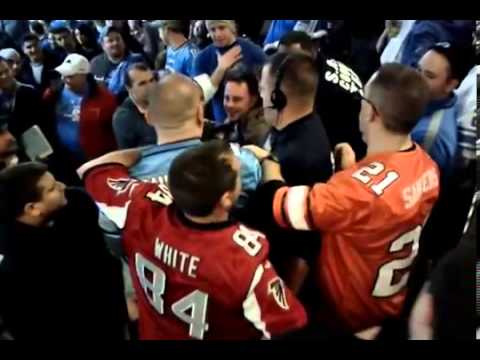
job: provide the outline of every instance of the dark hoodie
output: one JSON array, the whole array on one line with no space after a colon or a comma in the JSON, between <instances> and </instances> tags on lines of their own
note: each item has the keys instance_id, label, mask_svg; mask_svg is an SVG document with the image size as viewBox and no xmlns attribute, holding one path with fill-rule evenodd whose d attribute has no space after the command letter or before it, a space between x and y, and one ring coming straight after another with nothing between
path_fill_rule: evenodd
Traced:
<instances>
[{"instance_id":1,"label":"dark hoodie","mask_svg":"<svg viewBox=\"0 0 480 360\"><path fill-rule=\"evenodd\" d=\"M98 210L92 199L83 191L79 189L70 188L65 192L69 203L55 215L55 224L47 227L33 227L19 222L0 224L0 253L2 257L0 264L0 286L2 290L0 300L0 313L6 327L13 337L18 340L45 339L66 339L121 340L124 336L124 326L127 314L123 293L123 282L120 262L111 255L105 245L102 233L97 223Z\"/></svg>"}]
</instances>

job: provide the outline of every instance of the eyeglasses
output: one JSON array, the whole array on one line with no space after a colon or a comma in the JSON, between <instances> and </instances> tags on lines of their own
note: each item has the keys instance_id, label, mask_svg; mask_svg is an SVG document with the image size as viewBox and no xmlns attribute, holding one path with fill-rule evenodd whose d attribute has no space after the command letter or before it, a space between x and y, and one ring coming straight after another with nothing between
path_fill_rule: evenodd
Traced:
<instances>
[{"instance_id":1,"label":"eyeglasses","mask_svg":"<svg viewBox=\"0 0 480 360\"><path fill-rule=\"evenodd\" d=\"M364 96L359 92L358 92L354 94L355 98L357 98L357 100L361 102L362 100L368 103L372 108L374 112L378 115L379 113L377 109L377 108L373 102Z\"/></svg>"}]
</instances>

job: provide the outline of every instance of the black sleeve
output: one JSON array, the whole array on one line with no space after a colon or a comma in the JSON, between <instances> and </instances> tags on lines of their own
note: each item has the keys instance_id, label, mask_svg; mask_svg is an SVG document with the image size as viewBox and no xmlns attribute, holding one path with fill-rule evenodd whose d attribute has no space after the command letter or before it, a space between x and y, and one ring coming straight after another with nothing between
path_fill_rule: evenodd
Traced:
<instances>
[{"instance_id":1,"label":"black sleeve","mask_svg":"<svg viewBox=\"0 0 480 360\"><path fill-rule=\"evenodd\" d=\"M130 117L128 112L121 108L120 108L113 114L113 128L116 141L119 149L126 149L131 148L136 146L135 141L135 133L130 121Z\"/></svg>"},{"instance_id":2,"label":"black sleeve","mask_svg":"<svg viewBox=\"0 0 480 360\"><path fill-rule=\"evenodd\" d=\"M285 183L281 181L269 181L271 182L264 183L258 186L255 192L251 193L248 199L246 206L240 210L235 214L238 219L246 224L258 229L271 228L272 226L276 226L273 214L273 200L276 192L280 187L285 186Z\"/></svg>"}]
</instances>

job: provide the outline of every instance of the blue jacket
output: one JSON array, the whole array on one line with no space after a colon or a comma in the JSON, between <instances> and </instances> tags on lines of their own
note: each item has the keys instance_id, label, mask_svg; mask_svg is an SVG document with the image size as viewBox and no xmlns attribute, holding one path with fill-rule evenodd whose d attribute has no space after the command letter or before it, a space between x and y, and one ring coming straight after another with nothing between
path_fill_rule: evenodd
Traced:
<instances>
[{"instance_id":1,"label":"blue jacket","mask_svg":"<svg viewBox=\"0 0 480 360\"><path fill-rule=\"evenodd\" d=\"M288 32L292 31L298 20L272 20L268 32L264 41L264 46L268 44L274 43L278 41Z\"/></svg>"},{"instance_id":2,"label":"blue jacket","mask_svg":"<svg viewBox=\"0 0 480 360\"><path fill-rule=\"evenodd\" d=\"M218 48L211 44L200 52L195 59L193 69L193 77L205 73L211 76L217 66L217 52L223 54L236 45L240 45L242 56L241 62L249 67L262 66L267 58L260 47L249 40L241 38L237 38L235 42L231 45L223 48ZM214 121L222 124L226 117L226 114L223 106L224 86L223 81L212 100L213 113Z\"/></svg>"},{"instance_id":3,"label":"blue jacket","mask_svg":"<svg viewBox=\"0 0 480 360\"><path fill-rule=\"evenodd\" d=\"M401 59L402 64L416 67L419 60L428 50L432 46L438 42L449 42L461 45L471 46L474 21L454 20L417 20L407 36Z\"/></svg>"},{"instance_id":4,"label":"blue jacket","mask_svg":"<svg viewBox=\"0 0 480 360\"><path fill-rule=\"evenodd\" d=\"M429 104L424 114L412 131L411 135L413 140L422 146L426 151L438 165L443 176L447 176L451 173L458 147L458 138L457 115L458 110L457 103L457 96L453 94L446 99L439 101L434 101Z\"/></svg>"}]
</instances>

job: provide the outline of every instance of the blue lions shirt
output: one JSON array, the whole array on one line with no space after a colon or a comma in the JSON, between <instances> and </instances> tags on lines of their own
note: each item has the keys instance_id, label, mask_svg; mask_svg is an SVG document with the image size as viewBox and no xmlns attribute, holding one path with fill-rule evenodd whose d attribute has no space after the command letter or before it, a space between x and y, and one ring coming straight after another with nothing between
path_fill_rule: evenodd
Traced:
<instances>
[{"instance_id":1,"label":"blue lions shirt","mask_svg":"<svg viewBox=\"0 0 480 360\"><path fill-rule=\"evenodd\" d=\"M190 41L188 41L176 49L169 47L167 48L166 63L166 69L170 72L176 72L190 77L193 76L193 66L194 60L199 51L198 47Z\"/></svg>"},{"instance_id":2,"label":"blue lions shirt","mask_svg":"<svg viewBox=\"0 0 480 360\"><path fill-rule=\"evenodd\" d=\"M135 178L145 181L166 184L167 176L172 162L178 155L185 151L201 144L200 139L191 139L172 143L145 147L142 151L141 159L137 164L130 168L130 175ZM261 182L262 174L261 167L255 156L249 151L241 148L236 144L231 144L232 150L239 159L241 163L242 192L254 191Z\"/></svg>"},{"instance_id":3,"label":"blue lions shirt","mask_svg":"<svg viewBox=\"0 0 480 360\"><path fill-rule=\"evenodd\" d=\"M79 139L79 132L80 110L83 97L65 87L63 89L56 107L56 129L60 143L78 158L83 160L84 156Z\"/></svg>"}]
</instances>

